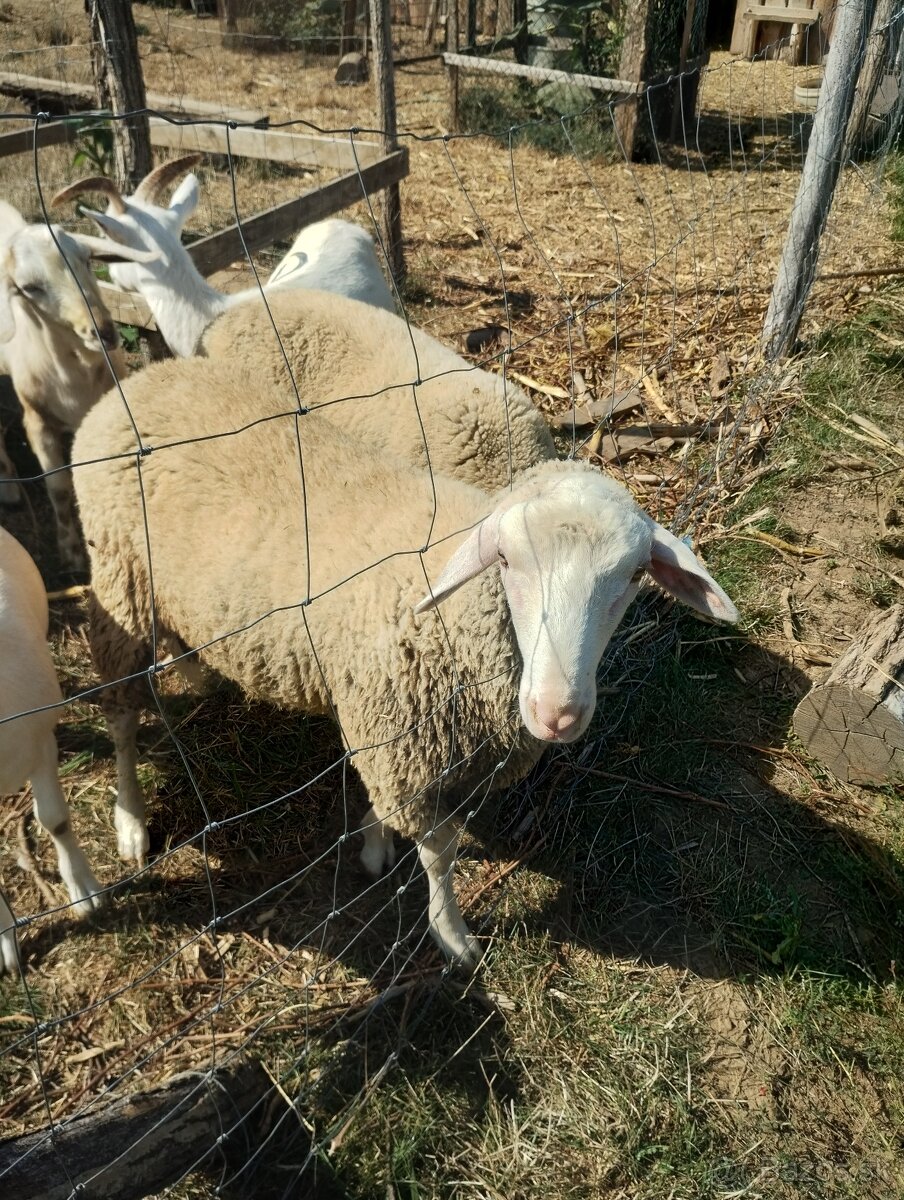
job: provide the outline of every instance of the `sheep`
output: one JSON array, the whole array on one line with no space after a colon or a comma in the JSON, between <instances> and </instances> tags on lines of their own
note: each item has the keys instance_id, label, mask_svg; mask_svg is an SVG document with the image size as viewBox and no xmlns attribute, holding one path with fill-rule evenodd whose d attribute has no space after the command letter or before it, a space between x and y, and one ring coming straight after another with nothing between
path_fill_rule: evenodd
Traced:
<instances>
[{"instance_id":1,"label":"sheep","mask_svg":"<svg viewBox=\"0 0 904 1200\"><path fill-rule=\"evenodd\" d=\"M645 515L625 489L584 462L550 460L530 469L496 500L484 490L377 453L318 413L274 415L269 388L254 363L199 358L155 364L128 382L128 403L147 453L138 455L132 424L117 394L106 396L75 435L76 488L92 562L89 638L117 760L116 824L121 855L143 861L148 847L135 738L145 686L156 668L151 645L174 645L235 682L251 697L334 719L369 797L363 864L375 873L391 861L391 829L413 838L429 879L429 930L449 959L473 967L478 954L451 890L462 809L476 793L499 788L524 776L548 745L573 742L587 729L596 706L596 665L646 571L665 589L708 616L735 621L736 608L687 547Z\"/></svg>"},{"instance_id":2,"label":"sheep","mask_svg":"<svg viewBox=\"0 0 904 1200\"><path fill-rule=\"evenodd\" d=\"M159 250L160 257L148 264L114 267L111 272L112 279L123 288L140 293L150 308L158 330L175 356L194 355L205 329L219 315L260 295L258 287L227 295L213 288L198 271L181 240L182 229L199 202L199 183L192 173L183 180L166 208L156 203L163 189L201 156L191 155L162 164L144 178L132 197L122 197L111 180L98 177L80 180L57 193L50 203L55 207L87 192L98 191L108 195L107 213L80 210L97 223L107 236L130 248ZM267 283L267 290L299 287L346 295L394 313L395 302L380 268L370 236L357 225L331 218L303 229Z\"/></svg>"},{"instance_id":3,"label":"sheep","mask_svg":"<svg viewBox=\"0 0 904 1200\"><path fill-rule=\"evenodd\" d=\"M41 575L27 551L7 532L0 527L0 796L14 794L30 779L33 791L35 817L51 836L56 850L60 873L78 915L87 915L100 905L100 886L71 828L68 807L59 781L57 748L54 732L62 696L47 642L48 606ZM0 892L0 973L15 971L18 962L14 917Z\"/></svg>"},{"instance_id":4,"label":"sheep","mask_svg":"<svg viewBox=\"0 0 904 1200\"><path fill-rule=\"evenodd\" d=\"M119 348L119 334L102 300L88 261L93 258L146 261L147 251L132 251L101 238L67 233L60 228L28 223L14 207L0 200L0 345L3 362L22 405L25 433L44 473L55 516L60 557L63 568L80 573L86 564L79 537L71 480L66 465L64 435L74 430L89 407L110 387L114 378L125 375L125 360ZM4 447L0 456L0 476L11 482L15 473ZM15 483L5 482L7 503L19 499Z\"/></svg>"},{"instance_id":5,"label":"sheep","mask_svg":"<svg viewBox=\"0 0 904 1200\"><path fill-rule=\"evenodd\" d=\"M203 348L210 359L254 362L256 374L270 387L276 405L296 404L296 392L303 406L324 405L323 413L369 445L418 466L430 465L439 472L492 491L509 484L514 474L557 455L555 445L544 418L524 392L497 374L476 368L440 342L391 314L369 309L352 300L313 292L295 291L269 297L268 310L250 303L219 318L205 334Z\"/></svg>"}]
</instances>

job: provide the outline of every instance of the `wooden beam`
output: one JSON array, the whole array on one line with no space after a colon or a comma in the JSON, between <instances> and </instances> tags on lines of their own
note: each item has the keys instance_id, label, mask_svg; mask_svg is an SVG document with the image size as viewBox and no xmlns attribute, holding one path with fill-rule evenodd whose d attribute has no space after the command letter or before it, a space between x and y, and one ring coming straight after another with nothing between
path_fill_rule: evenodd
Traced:
<instances>
[{"instance_id":1,"label":"wooden beam","mask_svg":"<svg viewBox=\"0 0 904 1200\"><path fill-rule=\"evenodd\" d=\"M126 324L149 330L156 329L156 324L145 301L137 294L125 291L114 284L99 280L98 284L104 302L113 320L120 324Z\"/></svg>"},{"instance_id":2,"label":"wooden beam","mask_svg":"<svg viewBox=\"0 0 904 1200\"><path fill-rule=\"evenodd\" d=\"M93 85L26 75L16 72L0 71L0 94L28 98L41 97L90 109L97 103ZM150 109L166 113L205 117L220 121L233 120L242 124L266 125L270 116L261 110L240 108L197 99L189 96L180 97L169 93L147 91L147 104Z\"/></svg>"},{"instance_id":3,"label":"wooden beam","mask_svg":"<svg viewBox=\"0 0 904 1200\"><path fill-rule=\"evenodd\" d=\"M228 148L237 156L315 167L325 166L337 170L353 169L358 161L362 166L369 165L383 155L377 143L355 141L353 150L351 140L250 128L228 130ZM223 124L174 124L161 117L151 117L151 145L181 150L187 153L195 150L223 154L227 154L227 130Z\"/></svg>"},{"instance_id":4,"label":"wooden beam","mask_svg":"<svg viewBox=\"0 0 904 1200\"><path fill-rule=\"evenodd\" d=\"M482 73L521 77L540 83L554 82L578 85L602 92L636 94L641 88L641 84L618 79L600 77L545 68L535 67L526 64L453 53L445 53L442 58L446 66L457 68L466 73Z\"/></svg>"},{"instance_id":5,"label":"wooden beam","mask_svg":"<svg viewBox=\"0 0 904 1200\"><path fill-rule=\"evenodd\" d=\"M73 140L77 135L74 121L57 121L48 123L33 124L27 128L0 134L0 158L11 155L33 151L36 131L38 147L61 144Z\"/></svg>"}]
</instances>

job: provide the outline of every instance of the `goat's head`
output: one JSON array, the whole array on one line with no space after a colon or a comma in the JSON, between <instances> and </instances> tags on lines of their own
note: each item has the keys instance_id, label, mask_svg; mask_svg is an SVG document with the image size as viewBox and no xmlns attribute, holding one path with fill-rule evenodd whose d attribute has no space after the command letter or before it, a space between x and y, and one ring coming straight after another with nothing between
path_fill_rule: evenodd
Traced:
<instances>
[{"instance_id":1,"label":"goat's head","mask_svg":"<svg viewBox=\"0 0 904 1200\"><path fill-rule=\"evenodd\" d=\"M11 341L16 329L16 308L20 307L37 320L71 332L90 350L113 349L119 344L118 332L102 299L90 261L121 261L123 257L146 259L147 251L134 254L105 239L67 232L59 227L27 223L15 208L0 201L0 342Z\"/></svg>"},{"instance_id":2,"label":"goat's head","mask_svg":"<svg viewBox=\"0 0 904 1200\"><path fill-rule=\"evenodd\" d=\"M125 290L140 292L164 274L185 261L187 254L181 242L182 228L197 206L199 195L198 179L190 173L175 191L167 207L159 203L167 186L200 160L200 154L192 154L161 164L143 179L132 196L124 198L111 180L101 177L83 179L63 189L52 198L51 205L57 206L87 193L101 193L108 197L107 211L103 213L82 207L78 210L96 223L107 237L125 249L135 252L153 252L152 259L124 261L110 268L111 279Z\"/></svg>"},{"instance_id":3,"label":"goat's head","mask_svg":"<svg viewBox=\"0 0 904 1200\"><path fill-rule=\"evenodd\" d=\"M518 699L523 722L532 735L543 741L573 742L587 729L596 705L596 671L603 652L646 573L664 589L707 616L733 622L739 618L735 606L686 545L647 516L623 487L592 469L573 463L547 463L527 475L469 535L454 553L433 585L432 595L417 606L415 612L428 610L484 569L498 562L523 665Z\"/></svg>"}]
</instances>

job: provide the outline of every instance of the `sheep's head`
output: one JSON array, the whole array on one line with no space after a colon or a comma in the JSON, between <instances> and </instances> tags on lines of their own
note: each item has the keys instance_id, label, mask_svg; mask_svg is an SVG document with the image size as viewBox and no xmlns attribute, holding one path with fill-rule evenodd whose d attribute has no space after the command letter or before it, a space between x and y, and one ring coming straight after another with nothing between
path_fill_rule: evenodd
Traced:
<instances>
[{"instance_id":1,"label":"sheep's head","mask_svg":"<svg viewBox=\"0 0 904 1200\"><path fill-rule=\"evenodd\" d=\"M34 318L72 333L90 350L113 349L119 344L118 332L102 299L89 262L93 259L108 261L120 260L126 251L105 239L67 232L57 226L31 225L10 205L0 202L0 342L11 341L16 329L16 309L21 307Z\"/></svg>"},{"instance_id":2,"label":"sheep's head","mask_svg":"<svg viewBox=\"0 0 904 1200\"><path fill-rule=\"evenodd\" d=\"M103 213L82 207L78 210L95 222L109 239L131 252L153 252L153 257L143 261L124 261L110 268L111 277L117 285L129 291L142 292L176 265L184 263L187 254L181 242L182 229L198 204L199 188L197 177L190 173L175 191L167 207L159 203L167 186L200 160L200 154L192 154L161 164L143 179L131 197L122 196L112 181L101 176L84 179L64 188L53 197L51 204L57 206L86 193L101 193L108 197L107 211Z\"/></svg>"},{"instance_id":3,"label":"sheep's head","mask_svg":"<svg viewBox=\"0 0 904 1200\"><path fill-rule=\"evenodd\" d=\"M646 573L664 589L706 616L733 622L739 618L735 606L686 545L644 514L625 489L593 469L574 463L554 463L533 470L469 535L455 552L432 587L432 595L417 606L417 613L434 606L478 573L498 563L523 664L519 695L521 718L532 735L543 741L573 742L586 730L596 706L596 673L601 656Z\"/></svg>"}]
</instances>

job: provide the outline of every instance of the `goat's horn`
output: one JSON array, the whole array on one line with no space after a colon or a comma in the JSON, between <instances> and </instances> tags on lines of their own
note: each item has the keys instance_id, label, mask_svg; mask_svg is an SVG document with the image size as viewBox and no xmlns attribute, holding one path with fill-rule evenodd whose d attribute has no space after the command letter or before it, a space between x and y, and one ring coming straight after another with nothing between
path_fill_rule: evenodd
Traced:
<instances>
[{"instance_id":1,"label":"goat's horn","mask_svg":"<svg viewBox=\"0 0 904 1200\"><path fill-rule=\"evenodd\" d=\"M147 203L155 203L165 187L201 160L202 154L194 153L161 164L149 173L139 184L134 194L134 199Z\"/></svg>"},{"instance_id":2,"label":"goat's horn","mask_svg":"<svg viewBox=\"0 0 904 1200\"><path fill-rule=\"evenodd\" d=\"M77 181L57 192L50 201L51 207L57 207L87 192L95 192L105 194L108 198L113 212L117 215L124 215L127 210L122 196L114 181L106 177L96 176Z\"/></svg>"}]
</instances>

